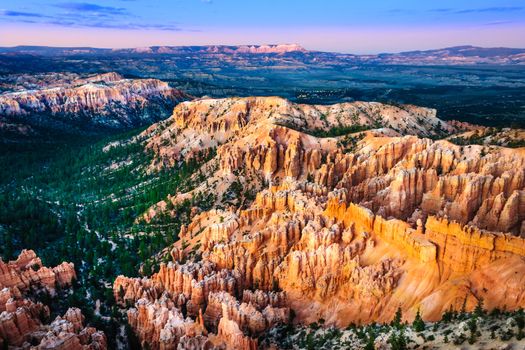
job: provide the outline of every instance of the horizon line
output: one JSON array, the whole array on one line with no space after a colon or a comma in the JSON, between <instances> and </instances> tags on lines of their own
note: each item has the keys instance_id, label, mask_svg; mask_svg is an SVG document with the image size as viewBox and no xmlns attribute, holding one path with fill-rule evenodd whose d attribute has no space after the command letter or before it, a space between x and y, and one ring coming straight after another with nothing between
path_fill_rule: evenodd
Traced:
<instances>
[{"instance_id":1,"label":"horizon line","mask_svg":"<svg viewBox=\"0 0 525 350\"><path fill-rule=\"evenodd\" d=\"M468 44L457 45L424 49L418 49L398 51L383 51L376 53L355 53L336 51L327 51L312 49L308 49L303 45L299 43L266 43L262 44L225 44L177 45L153 45L126 47L93 46L61 46L39 45L28 45L0 46L0 49L34 48L67 49L88 49L111 50L115 51L141 49L142 48L162 48L160 47L173 48L200 47L249 47L274 46L296 45L307 52L321 52L360 56L370 56L385 54L398 54L412 52L419 52L441 50L464 47L467 48L490 49L506 49L525 50L525 47L495 46L483 46ZM300 52L300 50L290 51L288 52Z\"/></svg>"}]
</instances>

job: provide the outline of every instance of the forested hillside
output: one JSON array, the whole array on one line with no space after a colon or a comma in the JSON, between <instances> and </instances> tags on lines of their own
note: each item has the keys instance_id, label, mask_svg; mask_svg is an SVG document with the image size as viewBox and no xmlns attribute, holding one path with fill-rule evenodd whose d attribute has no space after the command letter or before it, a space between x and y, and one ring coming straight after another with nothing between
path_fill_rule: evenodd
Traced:
<instances>
[{"instance_id":1,"label":"forested hillside","mask_svg":"<svg viewBox=\"0 0 525 350\"><path fill-rule=\"evenodd\" d=\"M34 249L46 265L56 265L64 261L73 262L79 279L73 294L68 297L67 304L80 307L90 322L105 330L110 343L116 339L117 325L116 318L120 317L113 305L112 282L118 274L136 276L140 272L144 275L150 275L158 266L159 258L154 257L157 253L177 240L180 224L189 221L189 211L196 204L205 209L208 202L203 198L194 198L181 203L177 209L178 217L167 219L161 216L146 225L141 217L147 208L165 198L168 193L191 189L192 184L189 178L197 169L196 162L181 163L178 167L152 172L147 171L153 155L146 152L141 139L137 135L143 130L136 130L115 137L105 138L95 142L84 140L57 145L25 145L23 149L6 146L0 160L4 165L0 171L0 255L4 260L16 258L22 249ZM40 148L36 153L32 147Z\"/></svg>"}]
</instances>

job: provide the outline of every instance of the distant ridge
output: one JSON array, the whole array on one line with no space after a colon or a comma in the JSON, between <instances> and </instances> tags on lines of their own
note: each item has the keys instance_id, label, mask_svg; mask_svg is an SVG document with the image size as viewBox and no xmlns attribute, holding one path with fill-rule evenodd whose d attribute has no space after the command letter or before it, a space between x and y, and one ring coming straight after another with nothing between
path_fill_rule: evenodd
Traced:
<instances>
[{"instance_id":1,"label":"distant ridge","mask_svg":"<svg viewBox=\"0 0 525 350\"><path fill-rule=\"evenodd\" d=\"M496 47L489 48L479 47L468 45L464 45L462 46L457 46L438 49L423 50L407 51L399 53L399 55L431 54L440 54L459 55L468 56L489 57L498 56L515 55L525 53L525 49L518 48Z\"/></svg>"},{"instance_id":2,"label":"distant ridge","mask_svg":"<svg viewBox=\"0 0 525 350\"><path fill-rule=\"evenodd\" d=\"M0 47L0 55L72 56L95 55L103 56L109 55L189 55L213 57L215 55L243 55L256 57L263 55L292 55L309 60L320 58L324 61L335 61L352 64L364 63L383 64L419 64L426 65L439 64L450 65L473 64L525 64L525 48L510 48L502 47L486 48L467 45L436 49L408 51L396 53L386 53L363 55L316 51L308 50L298 44L274 44L272 45L241 45L237 46L225 45L191 46L154 46L118 49L83 47L58 47L34 46Z\"/></svg>"}]
</instances>

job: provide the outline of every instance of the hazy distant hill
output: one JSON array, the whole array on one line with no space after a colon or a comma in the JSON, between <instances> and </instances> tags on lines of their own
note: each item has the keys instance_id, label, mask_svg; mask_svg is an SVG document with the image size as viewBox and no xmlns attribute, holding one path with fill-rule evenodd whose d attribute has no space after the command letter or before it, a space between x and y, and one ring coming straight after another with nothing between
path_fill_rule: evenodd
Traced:
<instances>
[{"instance_id":1,"label":"hazy distant hill","mask_svg":"<svg viewBox=\"0 0 525 350\"><path fill-rule=\"evenodd\" d=\"M497 47L498 48L486 48L471 46L460 46L438 49L419 51L411 51L392 54L381 54L372 60L382 63L400 63L400 64L412 62L432 64L434 63L445 64L514 64L521 64L525 63L525 49Z\"/></svg>"},{"instance_id":2,"label":"hazy distant hill","mask_svg":"<svg viewBox=\"0 0 525 350\"><path fill-rule=\"evenodd\" d=\"M157 46L122 49L96 48L86 47L60 47L30 46L0 47L0 54L15 55L19 54L53 56L98 55L178 55L189 54L214 55L233 54L237 55L272 54L284 55L291 54L301 54L307 60L314 58L321 58L330 60L337 64L344 61L385 64L512 64L525 64L525 49L500 47L494 48L487 48L471 46L462 46L420 51L411 51L396 53L387 53L364 55L333 53L307 50L297 44L280 44L278 45L254 45L232 46L219 45L203 46Z\"/></svg>"},{"instance_id":3,"label":"hazy distant hill","mask_svg":"<svg viewBox=\"0 0 525 350\"><path fill-rule=\"evenodd\" d=\"M293 52L307 52L307 50L297 44L279 44L275 45L248 45L234 46L220 45L198 46L156 46L118 49L104 48L78 47L62 47L30 46L0 47L0 53L42 55L53 56L87 54L112 54L116 55L121 54L170 54L205 53L216 54L224 53L257 54L269 54L274 53L279 54Z\"/></svg>"}]
</instances>

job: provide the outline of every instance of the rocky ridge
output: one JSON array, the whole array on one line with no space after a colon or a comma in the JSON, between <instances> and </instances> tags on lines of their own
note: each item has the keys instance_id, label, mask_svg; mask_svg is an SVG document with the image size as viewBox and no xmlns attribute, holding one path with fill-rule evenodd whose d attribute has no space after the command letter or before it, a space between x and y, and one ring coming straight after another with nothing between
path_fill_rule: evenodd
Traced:
<instances>
[{"instance_id":1,"label":"rocky ridge","mask_svg":"<svg viewBox=\"0 0 525 350\"><path fill-rule=\"evenodd\" d=\"M84 327L84 317L79 308L71 308L63 315L50 322L50 310L48 306L38 301L38 295L44 293L52 296L56 295L58 289L68 288L76 277L73 264L65 263L53 268L46 268L32 250L23 250L17 260L4 263L0 258L0 347L12 349L52 349L69 350L78 349L101 350L106 349L106 339L104 334L92 327Z\"/></svg>"},{"instance_id":2,"label":"rocky ridge","mask_svg":"<svg viewBox=\"0 0 525 350\"><path fill-rule=\"evenodd\" d=\"M104 130L115 130L134 127L160 120L171 112L172 108L179 102L191 98L182 92L172 88L166 83L156 79L126 79L115 72L86 77L70 76L50 79L49 87L45 86L32 90L13 91L0 94L0 122L7 124L16 124L52 130L61 130L68 133L91 132L99 133Z\"/></svg>"},{"instance_id":3,"label":"rocky ridge","mask_svg":"<svg viewBox=\"0 0 525 350\"><path fill-rule=\"evenodd\" d=\"M160 271L150 278L132 279L121 276L114 283L115 298L128 310L128 320L141 342L157 348L211 346L238 349L257 347L257 337L275 325L292 321L307 324L322 318L329 324L345 327L350 323L390 322L399 307L407 319L412 319L418 309L425 320L436 321L447 309L473 309L482 298L488 309L515 309L525 306L523 279L525 268L525 150L479 145L459 146L444 140L430 140L459 130L458 126L440 121L433 110L412 106L394 106L362 102L324 106L297 105L283 99L270 98L239 98L185 102L176 107L172 117L149 128L143 135L149 139L146 146L157 155L151 170L177 164L216 148L216 156L203 166L208 177L191 192L175 194L166 199L175 203L201 192L214 192L217 196L215 209L203 212L195 211L191 223L181 229L179 242L168 249L170 263L160 265ZM160 202L145 215L148 220L154 220L156 213L168 210L165 202Z\"/></svg>"}]
</instances>

